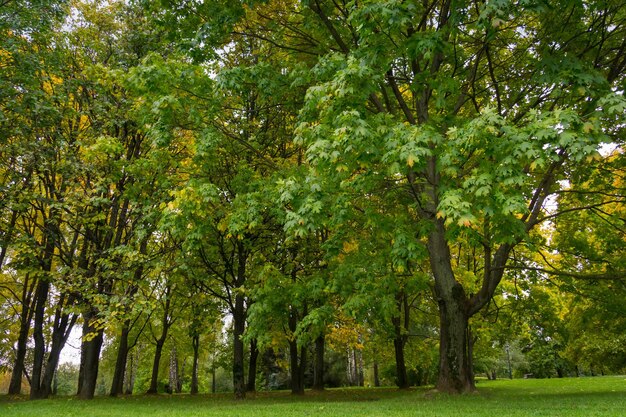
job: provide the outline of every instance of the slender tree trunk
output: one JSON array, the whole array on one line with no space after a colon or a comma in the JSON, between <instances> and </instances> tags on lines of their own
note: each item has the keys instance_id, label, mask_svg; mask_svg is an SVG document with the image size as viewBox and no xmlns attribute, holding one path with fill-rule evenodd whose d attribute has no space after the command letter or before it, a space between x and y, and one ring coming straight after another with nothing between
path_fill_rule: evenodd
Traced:
<instances>
[{"instance_id":1,"label":"slender tree trunk","mask_svg":"<svg viewBox=\"0 0 626 417\"><path fill-rule=\"evenodd\" d=\"M322 334L316 338L315 343L315 351L314 372L314 376L313 389L319 391L324 390L324 368L325 346L325 335Z\"/></svg>"},{"instance_id":2,"label":"slender tree trunk","mask_svg":"<svg viewBox=\"0 0 626 417\"><path fill-rule=\"evenodd\" d=\"M74 326L78 318L77 314L71 314L67 312L63 313L64 296L62 297L57 310L53 329L51 346L42 381L41 394L42 398L47 398L53 391L52 387L59 361L61 352L65 345L68 337ZM74 298L69 296L68 304L73 304Z\"/></svg>"},{"instance_id":3,"label":"slender tree trunk","mask_svg":"<svg viewBox=\"0 0 626 417\"><path fill-rule=\"evenodd\" d=\"M299 392L300 394L304 394L305 386L305 375L307 367L308 362L307 347L303 345L300 349L300 353L299 374L299 379L300 383Z\"/></svg>"},{"instance_id":4,"label":"slender tree trunk","mask_svg":"<svg viewBox=\"0 0 626 417\"><path fill-rule=\"evenodd\" d=\"M129 322L125 320L120 335L113 378L110 392L110 396L115 397L118 395L123 393L124 385L124 380L129 349L128 346L128 339L130 331Z\"/></svg>"},{"instance_id":5,"label":"slender tree trunk","mask_svg":"<svg viewBox=\"0 0 626 417\"><path fill-rule=\"evenodd\" d=\"M379 369L379 365L377 360L375 358L373 366L374 380L374 386L376 387L380 387Z\"/></svg>"},{"instance_id":6,"label":"slender tree trunk","mask_svg":"<svg viewBox=\"0 0 626 417\"><path fill-rule=\"evenodd\" d=\"M192 373L190 392L193 395L198 394L199 389L198 385L198 368L199 348L199 344L200 336L197 334L195 334L192 339L193 354Z\"/></svg>"},{"instance_id":7,"label":"slender tree trunk","mask_svg":"<svg viewBox=\"0 0 626 417\"><path fill-rule=\"evenodd\" d=\"M27 348L30 325L34 309L34 305L30 304L37 300L33 298L33 290L37 280L33 280L29 286L28 281L30 276L27 274L25 279L22 297L22 308L20 316L20 329L17 342L16 355L8 392L9 395L20 395L23 375L25 369L24 365Z\"/></svg>"},{"instance_id":8,"label":"slender tree trunk","mask_svg":"<svg viewBox=\"0 0 626 417\"><path fill-rule=\"evenodd\" d=\"M156 341L155 353L152 370L151 381L147 394L158 394L158 379L160 362L164 345L167 338L169 329L172 323L169 316L170 315L171 299L171 287L168 283L164 292L165 302L161 323L162 329L160 337Z\"/></svg>"},{"instance_id":9,"label":"slender tree trunk","mask_svg":"<svg viewBox=\"0 0 626 417\"><path fill-rule=\"evenodd\" d=\"M409 388L409 386L405 361L404 350L405 342L403 337L396 337L393 342L394 342L395 359L396 367L396 382L399 389L405 389Z\"/></svg>"},{"instance_id":10,"label":"slender tree trunk","mask_svg":"<svg viewBox=\"0 0 626 417\"><path fill-rule=\"evenodd\" d=\"M250 343L250 355L248 371L248 379L246 388L247 392L256 392L256 381L257 367L259 352L256 339L252 339Z\"/></svg>"},{"instance_id":11,"label":"slender tree trunk","mask_svg":"<svg viewBox=\"0 0 626 417\"><path fill-rule=\"evenodd\" d=\"M146 394L157 394L158 390L158 378L160 361L162 356L162 352L165 340L161 337L156 343L155 354L153 362L150 386Z\"/></svg>"},{"instance_id":12,"label":"slender tree trunk","mask_svg":"<svg viewBox=\"0 0 626 417\"><path fill-rule=\"evenodd\" d=\"M240 399L245 398L246 387L244 375L244 344L242 339L245 328L245 317L246 315L243 295L238 293L235 297L235 304L233 314L233 324L234 328L233 337L233 382L235 398Z\"/></svg>"},{"instance_id":13,"label":"slender tree trunk","mask_svg":"<svg viewBox=\"0 0 626 417\"><path fill-rule=\"evenodd\" d=\"M405 354L404 349L408 340L406 334L409 324L409 311L408 300L403 290L396 295L396 302L398 309L398 315L392 318L392 322L394 327L394 347L396 367L396 382L399 389L405 389L409 388L409 385L405 360Z\"/></svg>"},{"instance_id":14,"label":"slender tree trunk","mask_svg":"<svg viewBox=\"0 0 626 417\"><path fill-rule=\"evenodd\" d=\"M29 331L29 323L24 320L21 320L19 333L17 342L16 355L11 377L8 393L10 395L17 395L21 394L21 390L24 367L24 363L26 354Z\"/></svg>"},{"instance_id":15,"label":"slender tree trunk","mask_svg":"<svg viewBox=\"0 0 626 417\"><path fill-rule=\"evenodd\" d=\"M170 351L169 381L169 386L171 393L180 393L180 386L181 388L180 379L179 368L177 351L174 345Z\"/></svg>"},{"instance_id":16,"label":"slender tree trunk","mask_svg":"<svg viewBox=\"0 0 626 417\"><path fill-rule=\"evenodd\" d=\"M11 240L14 228L17 221L18 214L18 210L12 210L11 218L5 232L0 235L0 242L2 245L0 249L0 269L2 269L6 255L9 244Z\"/></svg>"},{"instance_id":17,"label":"slender tree trunk","mask_svg":"<svg viewBox=\"0 0 626 417\"><path fill-rule=\"evenodd\" d=\"M137 350L135 349L134 351L130 351L128 360L127 365L127 370L125 373L125 388L124 393L127 395L132 395L134 390L135 378L136 376L138 359L136 358Z\"/></svg>"},{"instance_id":18,"label":"slender tree trunk","mask_svg":"<svg viewBox=\"0 0 626 417\"><path fill-rule=\"evenodd\" d=\"M49 284L45 278L38 282L36 293L36 300L34 316L34 320L33 337L34 341L33 362L33 370L31 376L31 382L30 399L43 399L41 389L41 379L43 371L43 366L45 354L45 342L43 332L45 309L48 298Z\"/></svg>"},{"instance_id":19,"label":"slender tree trunk","mask_svg":"<svg viewBox=\"0 0 626 417\"><path fill-rule=\"evenodd\" d=\"M358 385L362 387L364 386L364 377L363 358L363 354L361 350L357 350L358 366Z\"/></svg>"},{"instance_id":20,"label":"slender tree trunk","mask_svg":"<svg viewBox=\"0 0 626 417\"><path fill-rule=\"evenodd\" d=\"M212 382L211 387L211 391L214 395L217 391L216 376L216 368L214 360L213 361L211 369Z\"/></svg>"},{"instance_id":21,"label":"slender tree trunk","mask_svg":"<svg viewBox=\"0 0 626 417\"><path fill-rule=\"evenodd\" d=\"M306 358L306 353L304 348L299 350L298 347L297 341L294 337L292 340L289 340L290 364L291 376L291 394L300 395L304 394L304 370ZM290 313L289 320L289 328L293 336L297 327L297 313L294 308Z\"/></svg>"},{"instance_id":22,"label":"slender tree trunk","mask_svg":"<svg viewBox=\"0 0 626 417\"><path fill-rule=\"evenodd\" d=\"M110 392L110 396L114 397L124 392L124 383L129 351L133 347L128 344L131 327L131 320L127 319L123 322L120 336L113 379ZM139 289L138 284L143 275L144 266L140 265L135 269L133 279L133 284L128 287L125 294L127 298L132 300ZM141 240L139 247L139 253L144 256L147 251L147 245L150 233Z\"/></svg>"}]
</instances>

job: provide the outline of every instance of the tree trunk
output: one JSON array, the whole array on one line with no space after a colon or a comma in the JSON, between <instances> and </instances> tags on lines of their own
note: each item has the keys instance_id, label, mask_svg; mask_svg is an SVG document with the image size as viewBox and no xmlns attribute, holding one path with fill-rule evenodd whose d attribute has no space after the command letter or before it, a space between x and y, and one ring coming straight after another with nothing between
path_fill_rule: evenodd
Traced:
<instances>
[{"instance_id":1,"label":"tree trunk","mask_svg":"<svg viewBox=\"0 0 626 417\"><path fill-rule=\"evenodd\" d=\"M115 397L118 395L123 393L124 385L124 380L129 349L128 346L128 339L130 331L128 320L123 325L120 336L113 378L110 392L110 396Z\"/></svg>"},{"instance_id":2,"label":"tree trunk","mask_svg":"<svg viewBox=\"0 0 626 417\"><path fill-rule=\"evenodd\" d=\"M313 390L321 391L324 390L324 367L325 345L325 335L322 334L316 338L315 343L315 352L314 373Z\"/></svg>"},{"instance_id":3,"label":"tree trunk","mask_svg":"<svg viewBox=\"0 0 626 417\"><path fill-rule=\"evenodd\" d=\"M158 381L159 367L162 354L163 346L164 346L165 338L161 337L156 343L155 354L153 362L150 386L146 394L157 394L158 390Z\"/></svg>"},{"instance_id":4,"label":"tree trunk","mask_svg":"<svg viewBox=\"0 0 626 417\"><path fill-rule=\"evenodd\" d=\"M399 389L405 389L409 388L406 366L405 361L404 350L405 342L404 337L400 336L395 338L393 342L394 342L395 359L396 367L396 382Z\"/></svg>"},{"instance_id":5,"label":"tree trunk","mask_svg":"<svg viewBox=\"0 0 626 417\"><path fill-rule=\"evenodd\" d=\"M396 296L396 303L398 310L398 315L392 318L392 322L394 327L394 347L396 367L396 382L399 389L405 389L409 388L409 385L405 360L404 349L408 340L408 338L406 334L408 330L410 313L408 303L408 299L403 291L399 291Z\"/></svg>"},{"instance_id":6,"label":"tree trunk","mask_svg":"<svg viewBox=\"0 0 626 417\"><path fill-rule=\"evenodd\" d=\"M30 325L34 308L31 304L32 300L32 286L30 292L28 289L28 276L27 274L24 284L22 302L22 308L20 316L20 329L17 342L16 355L11 377L8 393L10 395L17 395L21 394L21 390L24 367L24 363L27 350L28 338L30 329Z\"/></svg>"},{"instance_id":7,"label":"tree trunk","mask_svg":"<svg viewBox=\"0 0 626 417\"><path fill-rule=\"evenodd\" d=\"M158 394L158 378L160 362L164 345L167 338L169 329L172 324L170 317L171 297L171 284L168 283L165 289L164 295L165 301L161 323L162 327L161 335L156 341L155 353L152 370L151 381L147 394Z\"/></svg>"},{"instance_id":8,"label":"tree trunk","mask_svg":"<svg viewBox=\"0 0 626 417\"><path fill-rule=\"evenodd\" d=\"M256 380L257 366L259 351L257 347L257 342L254 338L250 343L250 355L248 371L248 378L246 390L253 393L256 392Z\"/></svg>"},{"instance_id":9,"label":"tree trunk","mask_svg":"<svg viewBox=\"0 0 626 417\"><path fill-rule=\"evenodd\" d=\"M95 392L98 374L100 354L103 341L103 330L95 328L92 321L95 317L95 312L90 311L85 314L83 319L85 323L83 327L83 341L81 347L82 381L79 387L79 398L84 399L93 399Z\"/></svg>"},{"instance_id":10,"label":"tree trunk","mask_svg":"<svg viewBox=\"0 0 626 417\"><path fill-rule=\"evenodd\" d=\"M30 399L39 399L43 398L41 390L41 379L43 371L43 366L45 355L45 342L43 332L45 309L48 298L49 284L44 277L38 283L36 291L36 300L34 316L34 320L33 337L34 341L33 362L33 368L31 376L31 382Z\"/></svg>"},{"instance_id":11,"label":"tree trunk","mask_svg":"<svg viewBox=\"0 0 626 417\"><path fill-rule=\"evenodd\" d=\"M446 303L440 301L440 349L439 378L437 384L437 389L443 392L458 393L470 392L475 391L473 376L469 354L468 320L462 307L463 306L453 301Z\"/></svg>"},{"instance_id":12,"label":"tree trunk","mask_svg":"<svg viewBox=\"0 0 626 417\"><path fill-rule=\"evenodd\" d=\"M379 369L379 365L377 360L375 360L373 365L374 381L374 386L376 387L380 387Z\"/></svg>"},{"instance_id":13,"label":"tree trunk","mask_svg":"<svg viewBox=\"0 0 626 417\"><path fill-rule=\"evenodd\" d=\"M61 352L65 345L68 337L78 319L78 315L67 313L63 313L64 301L65 297L61 297L56 313L52 336L52 341L42 381L41 394L41 398L46 398L53 393L52 385L56 374ZM74 302L74 298L70 296L67 302L70 306Z\"/></svg>"},{"instance_id":14,"label":"tree trunk","mask_svg":"<svg viewBox=\"0 0 626 417\"><path fill-rule=\"evenodd\" d=\"M170 393L180 393L180 386L181 388L180 379L179 368L177 351L175 346L173 346L170 352L169 377L169 387Z\"/></svg>"},{"instance_id":15,"label":"tree trunk","mask_svg":"<svg viewBox=\"0 0 626 417\"><path fill-rule=\"evenodd\" d=\"M17 395L21 394L21 390L24 367L24 362L26 354L29 331L29 324L22 321L20 324L20 330L17 342L16 356L12 371L10 383L8 391L8 395Z\"/></svg>"},{"instance_id":16,"label":"tree trunk","mask_svg":"<svg viewBox=\"0 0 626 417\"><path fill-rule=\"evenodd\" d=\"M125 374L125 388L124 393L127 395L132 395L134 388L138 360L136 357L137 348L129 353L128 364L128 368Z\"/></svg>"},{"instance_id":17,"label":"tree trunk","mask_svg":"<svg viewBox=\"0 0 626 417\"><path fill-rule=\"evenodd\" d=\"M437 389L443 392L454 393L474 392L475 388L469 355L470 351L470 340L468 333L468 300L462 285L455 279L451 264L451 254L445 236L445 228L442 220L438 219L434 221L434 229L429 233L428 248L431 267L435 280L435 291L438 301L440 324L439 375L437 385Z\"/></svg>"},{"instance_id":18,"label":"tree trunk","mask_svg":"<svg viewBox=\"0 0 626 417\"><path fill-rule=\"evenodd\" d=\"M291 393L297 395L304 395L304 375L306 360L306 352L304 348L298 349L297 342L294 340L289 342L290 358L291 380Z\"/></svg>"},{"instance_id":19,"label":"tree trunk","mask_svg":"<svg viewBox=\"0 0 626 417\"><path fill-rule=\"evenodd\" d=\"M295 332L297 328L298 314L295 308L291 306L291 310L289 314L289 329L292 336L289 341L290 362L291 382L291 390L292 394L300 395L304 394L304 370L303 370L305 359L304 349L302 349L302 353L299 352L297 341L295 337Z\"/></svg>"},{"instance_id":20,"label":"tree trunk","mask_svg":"<svg viewBox=\"0 0 626 417\"><path fill-rule=\"evenodd\" d=\"M242 339L245 328L245 314L244 296L238 293L235 297L235 304L233 314L233 324L234 328L233 337L233 380L234 394L236 399L241 399L245 398L246 387L244 373L244 344Z\"/></svg>"},{"instance_id":21,"label":"tree trunk","mask_svg":"<svg viewBox=\"0 0 626 417\"><path fill-rule=\"evenodd\" d=\"M190 392L193 395L198 394L199 390L198 383L198 369L199 347L199 341L200 337L197 333L192 337L193 357L192 370L192 374Z\"/></svg>"},{"instance_id":22,"label":"tree trunk","mask_svg":"<svg viewBox=\"0 0 626 417\"><path fill-rule=\"evenodd\" d=\"M215 363L213 360L211 371L212 381L211 387L211 391L214 395L215 394L217 390L216 377L216 368Z\"/></svg>"}]
</instances>

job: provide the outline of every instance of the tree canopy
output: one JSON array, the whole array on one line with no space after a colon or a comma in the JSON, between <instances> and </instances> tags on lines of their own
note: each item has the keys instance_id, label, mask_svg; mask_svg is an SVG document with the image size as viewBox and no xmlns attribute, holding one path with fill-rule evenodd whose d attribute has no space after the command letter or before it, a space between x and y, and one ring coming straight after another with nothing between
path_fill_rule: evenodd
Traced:
<instances>
[{"instance_id":1,"label":"tree canopy","mask_svg":"<svg viewBox=\"0 0 626 417\"><path fill-rule=\"evenodd\" d=\"M626 266L624 256L624 128L626 121L626 7L621 0L368 1L284 0L252 1L10 1L0 2L0 310L5 313L0 340L0 366L11 372L9 394L20 394L24 376L33 399L50 396L61 353L75 326L82 325L81 356L76 393L92 399L106 374L111 396L140 389L150 392L183 390L187 360L191 359L190 391L199 392L199 368L210 367L214 391L219 367L233 378L225 383L240 399L260 383L269 388L289 386L294 394L329 384L362 383L369 369L376 386L384 378L400 387L432 382L440 392L474 392L477 371L494 377L505 361L508 372L542 375L623 370L623 300ZM343 360L345 373L332 371Z\"/></svg>"}]
</instances>

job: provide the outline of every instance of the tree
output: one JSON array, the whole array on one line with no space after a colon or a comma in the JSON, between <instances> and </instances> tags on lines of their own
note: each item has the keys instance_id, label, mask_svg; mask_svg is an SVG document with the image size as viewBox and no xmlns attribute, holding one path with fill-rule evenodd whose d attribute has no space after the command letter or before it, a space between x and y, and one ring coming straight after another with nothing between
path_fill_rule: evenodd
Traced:
<instances>
[{"instance_id":1,"label":"tree","mask_svg":"<svg viewBox=\"0 0 626 417\"><path fill-rule=\"evenodd\" d=\"M334 211L350 210L346 199L362 201L374 194L406 206L413 213L415 232L426 249L440 312L440 359L438 389L449 392L474 391L468 332L468 320L488 304L504 275L512 250L546 219L545 203L583 159L595 153L601 141L619 140L611 135L624 105L622 94L613 92L623 81L624 60L616 54L623 45L623 30L606 30L612 23L623 22L625 9L620 3L564 2L552 7L535 4L505 4L445 1L425 3L369 2L347 5L316 0L293 6L297 11L277 20L282 30L266 34L252 26L249 33L299 52L298 41L319 58L309 74L294 71L299 82L310 85L301 114L298 140L307 145L312 174L322 179L325 192L337 196ZM478 284L464 280L453 268L453 248L460 239L470 242L463 250L480 254L481 264ZM344 216L336 216L336 227L349 225ZM271 14L261 4L255 17ZM563 26L563 15L570 24Z\"/></svg>"}]
</instances>

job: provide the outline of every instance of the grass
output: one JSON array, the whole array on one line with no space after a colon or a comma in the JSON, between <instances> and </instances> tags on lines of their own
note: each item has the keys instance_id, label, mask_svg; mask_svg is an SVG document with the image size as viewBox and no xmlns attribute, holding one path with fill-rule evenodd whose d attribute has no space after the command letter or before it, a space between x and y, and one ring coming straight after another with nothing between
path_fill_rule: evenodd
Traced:
<instances>
[{"instance_id":1,"label":"grass","mask_svg":"<svg viewBox=\"0 0 626 417\"><path fill-rule=\"evenodd\" d=\"M470 395L450 396L423 389L400 391L393 389L335 389L320 393L307 392L304 397L295 397L283 392L259 393L243 401L236 401L226 394L192 396L184 395L135 396L112 399L104 396L88 402L68 397L62 397L49 400L35 401L0 396L0 417L24 416L33 417L110 417L125 416L174 417L226 417L357 416L389 417L448 416L494 417L499 415L512 416L626 416L626 376L606 377L553 379L543 380L517 380L481 381L478 385L479 393Z\"/></svg>"}]
</instances>

